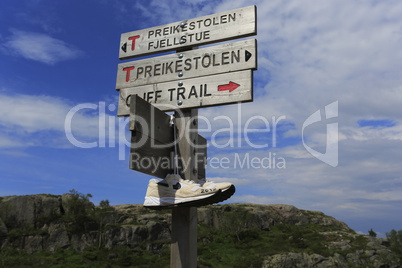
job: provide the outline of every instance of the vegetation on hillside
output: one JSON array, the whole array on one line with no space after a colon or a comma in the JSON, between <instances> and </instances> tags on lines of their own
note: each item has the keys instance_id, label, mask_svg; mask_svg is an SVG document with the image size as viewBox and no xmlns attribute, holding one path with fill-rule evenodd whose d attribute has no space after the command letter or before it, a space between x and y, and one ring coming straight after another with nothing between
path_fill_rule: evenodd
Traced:
<instances>
[{"instance_id":1,"label":"vegetation on hillside","mask_svg":"<svg viewBox=\"0 0 402 268\"><path fill-rule=\"evenodd\" d=\"M391 250L397 254L399 258L401 263L402 263L402 230L397 231L393 229L388 233L386 235L390 242L390 246Z\"/></svg>"},{"instance_id":2,"label":"vegetation on hillside","mask_svg":"<svg viewBox=\"0 0 402 268\"><path fill-rule=\"evenodd\" d=\"M299 225L278 223L263 230L252 225L252 214L246 207L238 206L225 212L219 223L219 227L213 228L202 224L198 225L198 264L203 267L260 267L267 256L292 252L300 253L317 254L326 257L332 256L336 253L343 255L366 249L370 236L356 235L353 231L341 227L312 224ZM103 247L100 240L99 246L87 248L81 252L77 252L72 249L58 249L54 252L43 251L30 254L11 248L4 248L0 250L0 268L7 267L163 267L169 267L169 246L168 242L156 250L150 250L144 245L140 245L134 248L119 246L109 250ZM52 222L61 222L68 226L69 235L91 231L103 231L108 227L106 220L107 212L113 210L108 200L102 200L98 206L94 207L90 201L91 195L70 190L71 197L66 200L65 212L61 215L52 215L46 218L38 219L37 227ZM397 253L402 262L402 231L393 230L386 235L390 242L390 247L393 252ZM40 229L26 229L22 227L8 231L9 238L41 232ZM331 247L327 245L341 241L348 240L348 248Z\"/></svg>"}]
</instances>

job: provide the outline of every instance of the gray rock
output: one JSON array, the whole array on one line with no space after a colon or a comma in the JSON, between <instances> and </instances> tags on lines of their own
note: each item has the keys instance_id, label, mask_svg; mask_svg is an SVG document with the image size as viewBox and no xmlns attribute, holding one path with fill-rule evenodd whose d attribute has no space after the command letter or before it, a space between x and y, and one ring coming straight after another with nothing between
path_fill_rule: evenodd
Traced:
<instances>
[{"instance_id":1,"label":"gray rock","mask_svg":"<svg viewBox=\"0 0 402 268\"><path fill-rule=\"evenodd\" d=\"M289 253L285 254L280 254L274 255L268 258L263 264L262 268L277 268L290 267L299 268L310 267L325 268L329 268L336 267L329 259L317 254L313 254L309 255L305 253Z\"/></svg>"},{"instance_id":2,"label":"gray rock","mask_svg":"<svg viewBox=\"0 0 402 268\"><path fill-rule=\"evenodd\" d=\"M27 225L34 226L35 212L35 204L33 196L8 196L3 198L0 204L0 216L4 221L12 224L16 227L19 227L25 224Z\"/></svg>"},{"instance_id":3,"label":"gray rock","mask_svg":"<svg viewBox=\"0 0 402 268\"><path fill-rule=\"evenodd\" d=\"M166 240L170 239L170 233L167 225L157 222L155 222L151 221L153 222L148 222L146 226L148 230L149 234L148 240L151 241L162 240Z\"/></svg>"},{"instance_id":4,"label":"gray rock","mask_svg":"<svg viewBox=\"0 0 402 268\"><path fill-rule=\"evenodd\" d=\"M30 254L35 253L39 251L43 250L43 237L40 235L36 235L34 236L30 236L24 237L24 251Z\"/></svg>"},{"instance_id":5,"label":"gray rock","mask_svg":"<svg viewBox=\"0 0 402 268\"><path fill-rule=\"evenodd\" d=\"M303 225L310 224L316 224L326 226L334 226L339 227L347 231L352 231L346 224L322 213L323 212L302 210L290 205L266 205L244 204L230 204L228 205L211 207L199 208L198 211L198 217L199 223L215 228L220 228L222 224L223 215L234 210L239 208L248 211L250 215L248 222L249 228L257 228L261 230L269 230L271 226L278 224Z\"/></svg>"},{"instance_id":6,"label":"gray rock","mask_svg":"<svg viewBox=\"0 0 402 268\"><path fill-rule=\"evenodd\" d=\"M53 252L54 251L60 248L64 249L69 247L70 246L70 242L69 237L64 224L50 224L49 228L48 229L49 235L46 241L45 245L45 249Z\"/></svg>"},{"instance_id":7,"label":"gray rock","mask_svg":"<svg viewBox=\"0 0 402 268\"><path fill-rule=\"evenodd\" d=\"M345 240L341 241L329 242L328 245L329 248L339 249L343 251L347 250L351 248L350 241L351 240Z\"/></svg>"},{"instance_id":8,"label":"gray rock","mask_svg":"<svg viewBox=\"0 0 402 268\"><path fill-rule=\"evenodd\" d=\"M99 245L99 233L95 231L92 232L84 234L76 234L72 235L70 242L73 249L79 252L81 252L87 248L97 246Z\"/></svg>"},{"instance_id":9,"label":"gray rock","mask_svg":"<svg viewBox=\"0 0 402 268\"><path fill-rule=\"evenodd\" d=\"M317 254L295 253L279 254L267 257L262 266L264 268L279 268L288 267L303 268L307 267L322 268L329 268L368 267L379 268L386 267L395 268L400 267L397 257L389 252L387 253L389 258L385 258L374 252L368 252L360 250L353 253L348 253L346 259L341 255L337 253L332 256L327 258Z\"/></svg>"},{"instance_id":10,"label":"gray rock","mask_svg":"<svg viewBox=\"0 0 402 268\"><path fill-rule=\"evenodd\" d=\"M367 244L368 247L372 249L377 249L375 250L383 249L384 247L384 245L382 245L383 240L368 236L367 235L367 238L369 241Z\"/></svg>"},{"instance_id":11,"label":"gray rock","mask_svg":"<svg viewBox=\"0 0 402 268\"><path fill-rule=\"evenodd\" d=\"M137 246L146 241L149 235L149 229L144 226L124 226L120 227L116 227L110 228L104 234L105 247L110 249L116 246L128 246L132 248Z\"/></svg>"},{"instance_id":12,"label":"gray rock","mask_svg":"<svg viewBox=\"0 0 402 268\"><path fill-rule=\"evenodd\" d=\"M11 196L3 197L0 206L0 217L6 222L12 224L14 228L23 227L37 227L36 225L43 219L52 217L52 216L61 214L60 203L58 196L38 195L32 195L30 196Z\"/></svg>"},{"instance_id":13,"label":"gray rock","mask_svg":"<svg viewBox=\"0 0 402 268\"><path fill-rule=\"evenodd\" d=\"M381 268L385 267L396 268L400 267L398 258L390 252L386 252L378 253L380 252L359 250L355 252L347 254L347 258L346 259L341 255L337 253L327 258L317 254L295 253L279 254L267 257L262 266L264 268L275 268L292 267L296 268L300 267L323 268L333 268L362 267L366 267Z\"/></svg>"}]
</instances>

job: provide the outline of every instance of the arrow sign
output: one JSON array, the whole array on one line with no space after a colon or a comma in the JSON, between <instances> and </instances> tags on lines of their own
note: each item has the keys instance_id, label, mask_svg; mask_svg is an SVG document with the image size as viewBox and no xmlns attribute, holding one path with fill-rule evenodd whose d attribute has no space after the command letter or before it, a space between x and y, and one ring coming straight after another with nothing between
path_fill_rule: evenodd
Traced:
<instances>
[{"instance_id":1,"label":"arrow sign","mask_svg":"<svg viewBox=\"0 0 402 268\"><path fill-rule=\"evenodd\" d=\"M248 60L252 57L252 53L248 52L250 51L245 50L245 61L248 62Z\"/></svg>"},{"instance_id":2,"label":"arrow sign","mask_svg":"<svg viewBox=\"0 0 402 268\"><path fill-rule=\"evenodd\" d=\"M238 88L240 85L231 81L230 80L229 84L223 85L219 85L218 87L218 91L224 91L229 90L229 92L231 92Z\"/></svg>"},{"instance_id":3,"label":"arrow sign","mask_svg":"<svg viewBox=\"0 0 402 268\"><path fill-rule=\"evenodd\" d=\"M182 72L182 79L192 78L250 69L257 70L257 43L255 39L249 39L240 41L204 48L156 57L122 63L118 65L118 69L116 83L116 89L119 90L125 88L178 80L178 73ZM130 50L133 47L124 42L122 49ZM222 81L227 84L230 80Z\"/></svg>"},{"instance_id":4,"label":"arrow sign","mask_svg":"<svg viewBox=\"0 0 402 268\"><path fill-rule=\"evenodd\" d=\"M121 34L119 57L121 60L158 53L175 50L179 48L197 46L235 39L243 37L252 36L257 34L256 16L256 6L253 5L248 7L223 12L201 17L186 20L130 32ZM121 48L126 43L126 49Z\"/></svg>"},{"instance_id":5,"label":"arrow sign","mask_svg":"<svg viewBox=\"0 0 402 268\"><path fill-rule=\"evenodd\" d=\"M167 82L127 88L122 88L120 92L118 112L118 116L129 116L130 112L130 102L131 96L135 94L147 101L162 111L173 111L177 109L199 108L237 103L242 102L249 102L253 100L252 70L242 70L244 71L233 72L193 78L181 80L180 86L177 81L173 81Z\"/></svg>"},{"instance_id":6,"label":"arrow sign","mask_svg":"<svg viewBox=\"0 0 402 268\"><path fill-rule=\"evenodd\" d=\"M126 42L122 45L121 49L125 52L127 52L127 42Z\"/></svg>"}]
</instances>

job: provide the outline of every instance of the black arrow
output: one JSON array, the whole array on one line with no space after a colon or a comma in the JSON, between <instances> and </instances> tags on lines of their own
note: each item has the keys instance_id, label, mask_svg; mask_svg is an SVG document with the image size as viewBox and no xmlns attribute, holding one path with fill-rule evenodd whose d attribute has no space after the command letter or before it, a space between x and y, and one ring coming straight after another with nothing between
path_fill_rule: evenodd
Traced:
<instances>
[{"instance_id":1,"label":"black arrow","mask_svg":"<svg viewBox=\"0 0 402 268\"><path fill-rule=\"evenodd\" d=\"M127 41L126 44L125 42L121 48L126 54L127 50Z\"/></svg>"},{"instance_id":2,"label":"black arrow","mask_svg":"<svg viewBox=\"0 0 402 268\"><path fill-rule=\"evenodd\" d=\"M252 55L249 51L245 50L245 57L246 63L252 56Z\"/></svg>"}]
</instances>

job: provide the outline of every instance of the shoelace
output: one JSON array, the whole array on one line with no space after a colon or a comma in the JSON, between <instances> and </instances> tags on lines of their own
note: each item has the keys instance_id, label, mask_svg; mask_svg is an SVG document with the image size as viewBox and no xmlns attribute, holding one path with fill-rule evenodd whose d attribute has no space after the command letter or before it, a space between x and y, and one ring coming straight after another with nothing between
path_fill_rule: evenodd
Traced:
<instances>
[{"instance_id":1,"label":"shoelace","mask_svg":"<svg viewBox=\"0 0 402 268\"><path fill-rule=\"evenodd\" d=\"M174 115L170 115L170 120L169 124L174 130L174 167L173 171L174 175L178 175L178 157L177 140L177 132L175 124L175 117Z\"/></svg>"}]
</instances>

